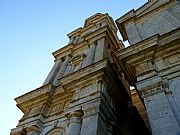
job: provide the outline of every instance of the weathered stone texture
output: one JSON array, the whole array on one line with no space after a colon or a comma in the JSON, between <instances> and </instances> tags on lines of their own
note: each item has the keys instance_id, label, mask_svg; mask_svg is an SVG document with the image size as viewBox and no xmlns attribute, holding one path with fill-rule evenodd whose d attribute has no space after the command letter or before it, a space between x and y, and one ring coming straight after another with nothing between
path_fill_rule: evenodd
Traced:
<instances>
[{"instance_id":1,"label":"weathered stone texture","mask_svg":"<svg viewBox=\"0 0 180 135\"><path fill-rule=\"evenodd\" d=\"M55 62L53 67L49 73L46 79L43 84L44 85L49 84L47 83L51 83L55 80L54 79L56 76L61 66L62 62L62 60L60 59Z\"/></svg>"},{"instance_id":2,"label":"weathered stone texture","mask_svg":"<svg viewBox=\"0 0 180 135\"><path fill-rule=\"evenodd\" d=\"M18 135L22 134L35 135L54 135L58 134L65 135L134 135L138 134L143 135L151 134L148 130L148 121L145 110L148 116L153 135L172 135L180 134L180 46L180 5L178 0L149 0L146 4L136 10L132 10L125 15L119 18L116 22L124 40L128 40L131 46L126 48L116 35L117 29L115 24L111 17L107 14L102 14L98 13L86 19L83 27L75 30L68 34L69 40L69 44L52 53L55 59L55 63L47 78L42 86L15 99L20 110L24 113L16 128L11 130L11 135ZM137 94L130 93L129 85L136 87Z\"/></svg>"},{"instance_id":3,"label":"weathered stone texture","mask_svg":"<svg viewBox=\"0 0 180 135\"><path fill-rule=\"evenodd\" d=\"M163 93L159 93L151 97L145 98L145 105L147 109L148 117L149 117L152 130L153 135L167 135L178 134L180 130L179 127L179 126L174 116L167 99L165 94Z\"/></svg>"},{"instance_id":4,"label":"weathered stone texture","mask_svg":"<svg viewBox=\"0 0 180 135\"><path fill-rule=\"evenodd\" d=\"M97 133L98 124L97 126L98 122L98 114L93 115L88 117L83 118L83 121L81 129L81 134L84 135L90 135L90 134L94 135L98 134Z\"/></svg>"},{"instance_id":5,"label":"weathered stone texture","mask_svg":"<svg viewBox=\"0 0 180 135\"><path fill-rule=\"evenodd\" d=\"M24 113L24 115L18 124L16 128L11 131L12 135L18 134L39 135L54 135L58 134L65 135L99 135L106 134L111 135L115 134L119 135L124 133L134 132L135 135L136 132L140 133L140 131L133 131L132 128L135 127L124 119L129 116L127 114L132 115L130 111L132 108L131 99L129 93L129 87L119 79L113 66L112 52L124 47L117 37L116 35L117 29L111 17L106 14L96 14L86 20L83 28L80 28L68 34L70 40L68 45L54 52L53 54L55 58L55 63L44 83L43 86L21 96L16 99L17 105ZM147 130L147 129L142 121L141 129ZM122 131L121 128L127 128L126 132ZM120 76L122 80L126 81L124 77ZM138 119L143 120L140 117ZM133 122L135 121L131 118Z\"/></svg>"},{"instance_id":6,"label":"weathered stone texture","mask_svg":"<svg viewBox=\"0 0 180 135\"><path fill-rule=\"evenodd\" d=\"M179 98L180 94L179 87L180 89L180 55L180 43L179 45L180 39L180 5L179 1L175 0L170 1L150 1L135 11L131 11L124 16L120 18L116 21L122 35L124 39L129 41L131 46L120 51L116 53L118 58L120 62L123 62L122 68L128 81L137 88L139 94L143 100L146 108L150 123L153 135L165 135L180 134L180 111L179 106L180 102Z\"/></svg>"},{"instance_id":7,"label":"weathered stone texture","mask_svg":"<svg viewBox=\"0 0 180 135\"><path fill-rule=\"evenodd\" d=\"M135 44L139 42L157 34L162 35L167 33L180 27L180 13L179 15L180 9L180 5L178 1L174 0L170 2L167 0L163 1L151 1L147 3L143 6L135 11L133 10L128 13L124 16L120 17L117 21L117 22L121 31L124 26L126 31L126 35L121 32L124 37L125 40L129 39L128 40L131 45Z\"/></svg>"}]
</instances>

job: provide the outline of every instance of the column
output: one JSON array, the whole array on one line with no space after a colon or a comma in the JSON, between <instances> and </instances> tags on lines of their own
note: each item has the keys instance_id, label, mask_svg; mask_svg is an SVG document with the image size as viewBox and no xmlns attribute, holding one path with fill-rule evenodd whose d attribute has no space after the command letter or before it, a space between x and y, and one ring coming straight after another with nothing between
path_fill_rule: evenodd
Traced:
<instances>
[{"instance_id":1,"label":"column","mask_svg":"<svg viewBox=\"0 0 180 135\"><path fill-rule=\"evenodd\" d=\"M100 60L101 60L107 56L107 53L106 50L107 52L106 48L107 46L105 44L105 38L102 38L98 40L97 43L96 49L95 53L94 62L96 62Z\"/></svg>"},{"instance_id":2,"label":"column","mask_svg":"<svg viewBox=\"0 0 180 135\"><path fill-rule=\"evenodd\" d=\"M95 109L94 111L92 110L87 112L89 114L84 114L83 121L82 120L81 134L79 135L98 135L97 132L98 132L98 128L101 124L98 119L99 119L99 115L98 113L94 114Z\"/></svg>"},{"instance_id":3,"label":"column","mask_svg":"<svg viewBox=\"0 0 180 135\"><path fill-rule=\"evenodd\" d=\"M34 126L31 126L26 128L26 133L27 131L26 135L39 135L39 131L38 127Z\"/></svg>"},{"instance_id":4,"label":"column","mask_svg":"<svg viewBox=\"0 0 180 135\"><path fill-rule=\"evenodd\" d=\"M53 83L56 87L58 84L58 79L62 78L67 67L70 57L70 56L67 55L64 62L63 62L61 67L58 72L53 82Z\"/></svg>"},{"instance_id":5,"label":"column","mask_svg":"<svg viewBox=\"0 0 180 135\"><path fill-rule=\"evenodd\" d=\"M95 42L93 42L90 46L89 52L88 53L86 66L87 66L93 63L94 57L96 46Z\"/></svg>"},{"instance_id":6,"label":"column","mask_svg":"<svg viewBox=\"0 0 180 135\"><path fill-rule=\"evenodd\" d=\"M176 119L179 126L180 126L180 114L176 104L175 103L172 96L172 92L171 91L167 91L169 92L166 92L166 96L171 108L174 115ZM180 134L180 131L179 132Z\"/></svg>"},{"instance_id":7,"label":"column","mask_svg":"<svg viewBox=\"0 0 180 135\"><path fill-rule=\"evenodd\" d=\"M162 92L157 94L156 94L147 98L144 98L144 102L146 107L148 116L150 123L153 135L169 135L173 134L176 135L180 131L179 126L170 107L170 106L164 93Z\"/></svg>"},{"instance_id":8,"label":"column","mask_svg":"<svg viewBox=\"0 0 180 135\"><path fill-rule=\"evenodd\" d=\"M26 131L22 128L24 127L19 127L12 129L10 133L10 135L26 135Z\"/></svg>"},{"instance_id":9,"label":"column","mask_svg":"<svg viewBox=\"0 0 180 135\"><path fill-rule=\"evenodd\" d=\"M173 98L172 92L169 88L169 83L167 79L164 79L163 82L163 87L165 91L166 96L171 108L174 115L180 127L180 113L178 112L180 112L177 105L176 104Z\"/></svg>"},{"instance_id":10,"label":"column","mask_svg":"<svg viewBox=\"0 0 180 135\"><path fill-rule=\"evenodd\" d=\"M162 81L161 77L156 76L142 81L141 81L136 84L138 90L142 93L142 97L144 100L147 112L151 127L153 135L169 135L173 134L175 135L179 133L180 129L172 110L167 98L167 97L162 86Z\"/></svg>"},{"instance_id":11,"label":"column","mask_svg":"<svg viewBox=\"0 0 180 135\"><path fill-rule=\"evenodd\" d=\"M84 115L83 114L82 110L77 110L79 111L76 111L70 114L69 115L68 117L70 122L69 125L68 134L66 135L80 135L81 127L82 118L80 118Z\"/></svg>"},{"instance_id":12,"label":"column","mask_svg":"<svg viewBox=\"0 0 180 135\"><path fill-rule=\"evenodd\" d=\"M46 79L43 84L44 85L49 84L47 83L52 83L61 66L62 62L62 60L61 59L57 59L59 60L55 60L57 61L55 62L53 67L49 73Z\"/></svg>"}]
</instances>

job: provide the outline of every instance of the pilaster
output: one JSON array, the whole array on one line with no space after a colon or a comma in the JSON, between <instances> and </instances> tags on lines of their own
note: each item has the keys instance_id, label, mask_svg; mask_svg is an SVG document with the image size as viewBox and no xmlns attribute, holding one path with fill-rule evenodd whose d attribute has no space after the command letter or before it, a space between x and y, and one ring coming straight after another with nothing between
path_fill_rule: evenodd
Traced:
<instances>
[{"instance_id":1,"label":"pilaster","mask_svg":"<svg viewBox=\"0 0 180 135\"><path fill-rule=\"evenodd\" d=\"M77 110L73 112L71 112L68 116L69 122L69 126L67 135L80 135L81 129L81 125L83 113L82 110Z\"/></svg>"},{"instance_id":2,"label":"pilaster","mask_svg":"<svg viewBox=\"0 0 180 135\"><path fill-rule=\"evenodd\" d=\"M180 130L179 120L180 116L179 115L180 111L178 107L179 101L175 97L180 94L176 89L180 87L178 83L173 84L175 88L171 87L171 82L179 82L179 72L180 74L179 66L180 62L179 51L179 39L180 41L179 29L176 30L164 35L160 36L156 35L123 50L119 51L117 55L120 61L124 63L124 65L121 65L122 69L123 70L128 81L136 87L141 98L144 103L147 112L151 127L153 135L162 135L179 134ZM131 79L130 76L134 76L134 79Z\"/></svg>"},{"instance_id":3,"label":"pilaster","mask_svg":"<svg viewBox=\"0 0 180 135\"><path fill-rule=\"evenodd\" d=\"M107 57L107 42L104 36L103 38L102 38L98 40L97 39L97 44L95 52L94 61L95 62L96 62L103 59Z\"/></svg>"},{"instance_id":4,"label":"pilaster","mask_svg":"<svg viewBox=\"0 0 180 135\"><path fill-rule=\"evenodd\" d=\"M58 83L60 78L62 78L64 74L67 67L69 61L71 57L68 55L67 55L64 62L63 62L61 67L58 72L54 80L53 84L56 86L59 84L60 83Z\"/></svg>"},{"instance_id":5,"label":"pilaster","mask_svg":"<svg viewBox=\"0 0 180 135\"><path fill-rule=\"evenodd\" d=\"M62 61L63 60L60 59L56 60L53 67L49 73L43 84L44 85L49 84L47 83L52 83L53 82L55 77L56 77L56 75L58 72L61 66L62 62Z\"/></svg>"},{"instance_id":6,"label":"pilaster","mask_svg":"<svg viewBox=\"0 0 180 135\"><path fill-rule=\"evenodd\" d=\"M94 42L90 45L89 51L87 57L87 61L86 66L87 66L93 63L94 59L95 49L96 51L96 44L98 43Z\"/></svg>"}]
</instances>

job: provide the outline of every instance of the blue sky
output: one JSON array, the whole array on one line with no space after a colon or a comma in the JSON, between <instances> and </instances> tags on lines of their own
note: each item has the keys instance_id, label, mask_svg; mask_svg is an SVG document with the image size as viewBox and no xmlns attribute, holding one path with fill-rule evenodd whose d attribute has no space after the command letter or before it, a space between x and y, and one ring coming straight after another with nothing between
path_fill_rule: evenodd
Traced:
<instances>
[{"instance_id":1,"label":"blue sky","mask_svg":"<svg viewBox=\"0 0 180 135\"><path fill-rule=\"evenodd\" d=\"M103 13L107 13L115 19L116 19L123 15L130 10L134 8L136 9L145 3L148 0L70 0L49 0L0 0L0 79L1 88L0 101L1 106L0 117L0 135L9 135L10 129L15 128L19 120L22 116L21 111L16 107L16 103L14 100L14 98L23 94L29 91L41 86L48 73L53 65L53 58L51 53L60 48L68 43L68 39L66 35L77 28L83 26L84 20L94 14L98 12Z\"/></svg>"}]
</instances>

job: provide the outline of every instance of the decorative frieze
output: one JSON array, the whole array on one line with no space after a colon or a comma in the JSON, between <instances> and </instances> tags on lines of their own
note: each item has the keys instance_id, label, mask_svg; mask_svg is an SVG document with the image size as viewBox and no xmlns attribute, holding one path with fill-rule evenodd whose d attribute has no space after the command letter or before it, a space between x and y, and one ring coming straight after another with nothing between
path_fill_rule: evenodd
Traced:
<instances>
[{"instance_id":1,"label":"decorative frieze","mask_svg":"<svg viewBox=\"0 0 180 135\"><path fill-rule=\"evenodd\" d=\"M57 113L62 113L64 109L64 102L62 103L60 103L52 106L50 110L50 115L59 114Z\"/></svg>"},{"instance_id":2,"label":"decorative frieze","mask_svg":"<svg viewBox=\"0 0 180 135\"><path fill-rule=\"evenodd\" d=\"M91 84L91 85L83 87L84 88L81 88L79 96L79 98L82 98L92 94L96 92L97 92L97 84Z\"/></svg>"},{"instance_id":3,"label":"decorative frieze","mask_svg":"<svg viewBox=\"0 0 180 135\"><path fill-rule=\"evenodd\" d=\"M136 76L139 76L141 74L146 74L144 73L148 72L152 70L154 70L154 66L152 62L153 61L146 61L142 63L137 65L136 68Z\"/></svg>"},{"instance_id":4,"label":"decorative frieze","mask_svg":"<svg viewBox=\"0 0 180 135\"><path fill-rule=\"evenodd\" d=\"M42 105L40 106L36 106L38 107L31 108L29 113L28 116L29 117L39 114L42 107Z\"/></svg>"},{"instance_id":5,"label":"decorative frieze","mask_svg":"<svg viewBox=\"0 0 180 135\"><path fill-rule=\"evenodd\" d=\"M155 76L155 77L150 78L141 82L136 83L136 86L139 91L140 92L142 97L144 98L148 96L151 96L157 93L162 92L163 92L162 85L162 81L161 77L159 77Z\"/></svg>"}]
</instances>

